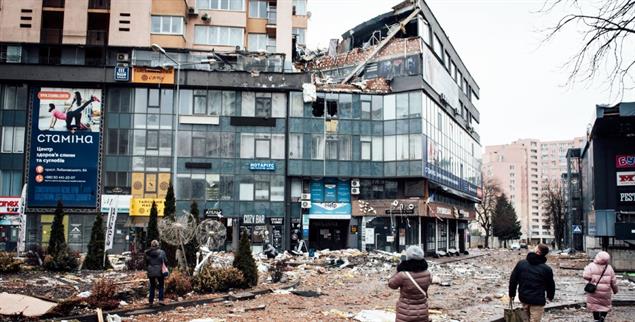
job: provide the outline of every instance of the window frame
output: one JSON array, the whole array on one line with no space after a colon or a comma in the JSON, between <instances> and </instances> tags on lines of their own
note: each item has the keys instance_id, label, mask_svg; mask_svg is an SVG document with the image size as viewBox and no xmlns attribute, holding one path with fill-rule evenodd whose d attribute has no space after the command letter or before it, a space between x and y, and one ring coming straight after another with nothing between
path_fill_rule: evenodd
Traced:
<instances>
[{"instance_id":1,"label":"window frame","mask_svg":"<svg viewBox=\"0 0 635 322\"><path fill-rule=\"evenodd\" d=\"M229 11L244 12L246 8L245 7L245 0L225 0L221 1L222 0L197 0L195 4L197 10L210 10ZM242 7L239 9L232 9L232 3L238 3L239 1ZM227 3L227 8L222 8L223 1ZM200 6L199 4L203 2L207 2L207 6ZM216 7L212 7L212 3L216 2Z\"/></svg>"},{"instance_id":2,"label":"window frame","mask_svg":"<svg viewBox=\"0 0 635 322\"><path fill-rule=\"evenodd\" d=\"M160 15L151 15L151 34L174 35L184 35L184 17L180 16ZM180 23L179 28L180 32L174 32L172 31L174 24L173 22L176 18ZM154 24L154 19L159 17L159 31L153 30ZM164 28L165 20L169 21L168 31L167 32L163 30Z\"/></svg>"},{"instance_id":3,"label":"window frame","mask_svg":"<svg viewBox=\"0 0 635 322\"><path fill-rule=\"evenodd\" d=\"M194 45L213 46L238 46L244 48L245 28L241 27L217 26L201 25L194 25ZM231 43L232 33L233 30L240 31L240 41L235 43ZM221 34L223 31L227 32L226 38L228 43L222 43L222 39ZM201 37L200 33L203 29L205 32L205 37ZM215 37L213 40L211 39L212 33L215 33ZM200 42L201 38L204 38L204 42Z\"/></svg>"},{"instance_id":4,"label":"window frame","mask_svg":"<svg viewBox=\"0 0 635 322\"><path fill-rule=\"evenodd\" d=\"M1 134L2 135L0 145L0 153L24 153L24 143L26 131L26 127L16 126L3 126ZM7 137L7 130L11 131L10 136L10 141L6 144L9 149L5 149L5 141ZM16 132L19 130L23 131L21 135L18 135ZM22 139L21 146L19 143L20 137Z\"/></svg>"},{"instance_id":5,"label":"window frame","mask_svg":"<svg viewBox=\"0 0 635 322\"><path fill-rule=\"evenodd\" d=\"M268 1L264 0L249 0L249 18L262 19L267 19L268 17ZM260 7L264 5L264 16L261 16L263 7ZM252 8L257 8L253 10L252 12ZM253 4L258 4L254 6Z\"/></svg>"}]
</instances>

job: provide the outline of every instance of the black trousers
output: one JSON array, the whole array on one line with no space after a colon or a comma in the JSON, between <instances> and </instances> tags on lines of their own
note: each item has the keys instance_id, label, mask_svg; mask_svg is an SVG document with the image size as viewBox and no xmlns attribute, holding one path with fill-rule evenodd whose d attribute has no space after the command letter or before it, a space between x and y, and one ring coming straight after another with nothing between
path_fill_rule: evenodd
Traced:
<instances>
[{"instance_id":1,"label":"black trousers","mask_svg":"<svg viewBox=\"0 0 635 322\"><path fill-rule=\"evenodd\" d=\"M158 285L158 296L159 302L162 302L164 298L164 277L162 276L160 277L149 277L150 286L149 289L149 302L151 305L154 301L155 295L155 291L157 288L157 283Z\"/></svg>"},{"instance_id":2,"label":"black trousers","mask_svg":"<svg viewBox=\"0 0 635 322\"><path fill-rule=\"evenodd\" d=\"M72 124L74 119L74 125L75 125L77 129L79 129L81 125L81 114L84 109L91 103L92 103L92 99L90 99L87 101L81 106L77 109L66 113L66 124L67 128L70 132L73 126Z\"/></svg>"},{"instance_id":3,"label":"black trousers","mask_svg":"<svg viewBox=\"0 0 635 322\"><path fill-rule=\"evenodd\" d=\"M608 312L595 312L594 310L593 315L593 317L595 321L604 321L604 320L606 317Z\"/></svg>"}]
</instances>

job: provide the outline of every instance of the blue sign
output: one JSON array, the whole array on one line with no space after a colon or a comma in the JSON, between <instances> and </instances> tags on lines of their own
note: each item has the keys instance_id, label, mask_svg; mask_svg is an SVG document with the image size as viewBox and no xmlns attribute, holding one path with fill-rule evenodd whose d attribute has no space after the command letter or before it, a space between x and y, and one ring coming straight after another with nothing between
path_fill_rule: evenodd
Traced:
<instances>
[{"instance_id":1,"label":"blue sign","mask_svg":"<svg viewBox=\"0 0 635 322\"><path fill-rule=\"evenodd\" d=\"M581 225L573 225L573 229L572 230L573 234L581 234L583 233Z\"/></svg>"},{"instance_id":2,"label":"blue sign","mask_svg":"<svg viewBox=\"0 0 635 322\"><path fill-rule=\"evenodd\" d=\"M351 203L332 203L326 202L324 203L312 203L311 207L309 211L310 214L329 214L348 215L352 215L352 207Z\"/></svg>"},{"instance_id":3,"label":"blue sign","mask_svg":"<svg viewBox=\"0 0 635 322\"><path fill-rule=\"evenodd\" d=\"M337 202L342 203L350 203L351 201L351 193L350 182L346 180L338 180L337 185Z\"/></svg>"},{"instance_id":4,"label":"blue sign","mask_svg":"<svg viewBox=\"0 0 635 322\"><path fill-rule=\"evenodd\" d=\"M324 191L323 187L322 180L312 180L310 184L311 202L313 203L320 202L324 202Z\"/></svg>"},{"instance_id":5,"label":"blue sign","mask_svg":"<svg viewBox=\"0 0 635 322\"><path fill-rule=\"evenodd\" d=\"M253 162L249 164L249 169L255 171L275 171L276 168L275 163L271 162Z\"/></svg>"},{"instance_id":6,"label":"blue sign","mask_svg":"<svg viewBox=\"0 0 635 322\"><path fill-rule=\"evenodd\" d=\"M324 202L331 203L337 202L337 181L334 179L325 179L323 184L324 188Z\"/></svg>"},{"instance_id":7,"label":"blue sign","mask_svg":"<svg viewBox=\"0 0 635 322\"><path fill-rule=\"evenodd\" d=\"M34 100L33 109L31 113L31 130L29 160L26 171L28 180L27 203L29 208L54 208L58 201L62 201L65 208L97 208L98 189L97 180L100 176L98 165L100 158L101 119L103 114L100 89L41 88Z\"/></svg>"},{"instance_id":8,"label":"blue sign","mask_svg":"<svg viewBox=\"0 0 635 322\"><path fill-rule=\"evenodd\" d=\"M122 66L115 66L114 73L114 80L117 81L129 81L130 77L130 74L129 67L126 65Z\"/></svg>"}]
</instances>

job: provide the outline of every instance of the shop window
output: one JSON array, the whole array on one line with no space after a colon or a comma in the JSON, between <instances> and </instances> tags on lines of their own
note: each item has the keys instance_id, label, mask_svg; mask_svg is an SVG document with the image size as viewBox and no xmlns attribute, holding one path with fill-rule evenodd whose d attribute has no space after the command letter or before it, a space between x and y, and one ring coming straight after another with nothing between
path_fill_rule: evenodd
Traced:
<instances>
[{"instance_id":1,"label":"shop window","mask_svg":"<svg viewBox=\"0 0 635 322\"><path fill-rule=\"evenodd\" d=\"M426 252L434 252L436 249L436 234L435 223L433 222L426 222L425 225L425 247Z\"/></svg>"}]
</instances>

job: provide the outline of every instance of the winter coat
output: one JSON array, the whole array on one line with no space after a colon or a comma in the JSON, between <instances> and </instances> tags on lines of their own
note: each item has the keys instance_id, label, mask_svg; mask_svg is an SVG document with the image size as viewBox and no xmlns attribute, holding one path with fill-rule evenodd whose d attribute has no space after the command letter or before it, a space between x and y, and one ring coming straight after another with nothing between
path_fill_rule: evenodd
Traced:
<instances>
[{"instance_id":1,"label":"winter coat","mask_svg":"<svg viewBox=\"0 0 635 322\"><path fill-rule=\"evenodd\" d=\"M432 280L430 272L427 271L428 265L424 258L420 260L410 260L404 261L398 265L397 272L389 281L389 287L393 289L400 289L400 296L396 306L396 322L408 322L412 321L423 322L428 322L428 300L427 296L421 293L404 272L408 271L419 286L427 293Z\"/></svg>"},{"instance_id":2,"label":"winter coat","mask_svg":"<svg viewBox=\"0 0 635 322\"><path fill-rule=\"evenodd\" d=\"M162 265L166 260L166 255L164 251L158 248L151 247L150 249L145 252L145 260L147 268L147 274L149 278L156 277L163 277L162 270Z\"/></svg>"},{"instance_id":3,"label":"winter coat","mask_svg":"<svg viewBox=\"0 0 635 322\"><path fill-rule=\"evenodd\" d=\"M613 268L609 265L610 255L605 252L599 252L596 256L593 262L587 265L584 270L583 277L588 283L598 283L595 293L587 293L586 296L587 310L594 312L607 312L611 310L612 306L612 293L618 293L617 279ZM601 274L606 266L606 270L600 279Z\"/></svg>"},{"instance_id":4,"label":"winter coat","mask_svg":"<svg viewBox=\"0 0 635 322\"><path fill-rule=\"evenodd\" d=\"M522 303L532 305L546 305L545 294L551 302L555 294L555 283L553 277L553 273L551 268L545 264L547 260L545 256L538 255L534 252L530 252L525 259L518 262L511 274L509 285L509 297L515 297L517 287L518 287L519 298Z\"/></svg>"}]
</instances>

